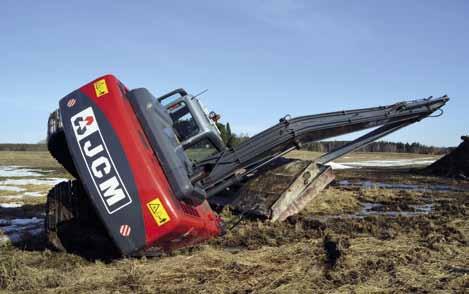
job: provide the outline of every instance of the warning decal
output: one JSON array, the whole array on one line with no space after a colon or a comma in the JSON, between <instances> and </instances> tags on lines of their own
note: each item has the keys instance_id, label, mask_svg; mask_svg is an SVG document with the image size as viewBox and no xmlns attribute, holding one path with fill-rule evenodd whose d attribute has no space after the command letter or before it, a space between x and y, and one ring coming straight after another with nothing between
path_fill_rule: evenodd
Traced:
<instances>
[{"instance_id":1,"label":"warning decal","mask_svg":"<svg viewBox=\"0 0 469 294\"><path fill-rule=\"evenodd\" d=\"M154 219L158 225L159 226L160 226L168 222L169 222L170 218L166 210L159 199L157 198L147 203L147 207L148 207Z\"/></svg>"},{"instance_id":2,"label":"warning decal","mask_svg":"<svg viewBox=\"0 0 469 294\"><path fill-rule=\"evenodd\" d=\"M99 80L93 84L94 86L95 92L97 97L103 96L109 92L107 87L106 80L104 79L100 79L102 80Z\"/></svg>"}]
</instances>

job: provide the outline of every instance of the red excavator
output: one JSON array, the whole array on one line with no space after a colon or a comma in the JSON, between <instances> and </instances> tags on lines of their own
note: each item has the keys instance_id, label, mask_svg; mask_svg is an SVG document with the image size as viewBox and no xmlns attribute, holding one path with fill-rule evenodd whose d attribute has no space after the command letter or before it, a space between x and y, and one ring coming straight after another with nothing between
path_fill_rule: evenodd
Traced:
<instances>
[{"instance_id":1,"label":"red excavator","mask_svg":"<svg viewBox=\"0 0 469 294\"><path fill-rule=\"evenodd\" d=\"M48 150L75 179L55 186L48 194L47 203L46 231L50 242L55 248L75 252L88 249L105 248L121 256L133 255L151 248L170 250L196 244L220 235L223 231L223 222L211 207L222 207L229 204L242 213L249 213L278 222L298 212L335 178L327 163L397 130L414 123L441 109L449 99L445 96L397 103L393 105L295 117L285 116L276 124L236 146L228 147L224 144L216 123L220 116L213 112L208 113L197 98L181 88L156 98L145 88L130 90L113 75L105 75L72 92L60 100L59 108L50 115L48 122ZM274 168L279 169L274 163L290 151L301 148L303 144L371 128L372 131L341 147L308 162L290 162L280 163L293 173L272 184L263 185L262 181ZM254 193L233 193L249 183L259 189ZM281 186L274 194L271 186Z\"/></svg>"}]
</instances>

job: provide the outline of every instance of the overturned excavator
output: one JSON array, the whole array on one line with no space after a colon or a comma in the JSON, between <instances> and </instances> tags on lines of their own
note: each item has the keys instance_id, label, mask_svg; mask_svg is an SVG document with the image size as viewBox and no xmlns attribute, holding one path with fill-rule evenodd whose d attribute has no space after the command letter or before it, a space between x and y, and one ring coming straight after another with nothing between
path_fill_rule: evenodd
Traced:
<instances>
[{"instance_id":1,"label":"overturned excavator","mask_svg":"<svg viewBox=\"0 0 469 294\"><path fill-rule=\"evenodd\" d=\"M170 250L196 244L220 235L223 231L223 222L212 208L230 204L243 213L250 212L273 221L280 221L298 212L335 178L327 163L380 138L431 115L449 100L447 96L398 103L387 106L342 111L292 118L286 115L278 123L234 147L225 146L215 123L220 118L215 112L207 113L197 98L180 88L157 98L144 88L130 90L112 75L105 75L72 92L60 100L59 108L50 115L48 123L48 147L51 153L75 179L55 186L48 194L46 228L49 241L58 249L72 251L101 248L113 248L117 255L129 256L150 248ZM290 151L301 148L302 144L371 128L370 132L339 148L310 161L286 162L278 181L266 185L262 181L274 167L273 163ZM246 183L256 191L248 193L233 193L234 187L238 192Z\"/></svg>"}]
</instances>

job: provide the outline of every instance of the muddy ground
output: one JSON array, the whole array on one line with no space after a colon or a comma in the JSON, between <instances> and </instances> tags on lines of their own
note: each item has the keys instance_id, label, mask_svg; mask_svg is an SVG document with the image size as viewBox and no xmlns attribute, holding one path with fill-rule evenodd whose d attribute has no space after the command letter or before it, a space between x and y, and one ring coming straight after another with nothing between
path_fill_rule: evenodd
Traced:
<instances>
[{"instance_id":1,"label":"muddy ground","mask_svg":"<svg viewBox=\"0 0 469 294\"><path fill-rule=\"evenodd\" d=\"M338 179L301 213L282 223L272 223L246 219L226 235L197 247L150 258L136 258L111 261L89 260L71 254L52 252L45 247L44 236L40 234L21 244L0 247L0 292L113 293L363 293L467 293L469 288L469 182L423 176L410 169L362 168L335 171ZM41 216L43 203L35 198L34 202L19 208L0 209L0 215L4 218ZM226 209L223 213L229 223L237 218Z\"/></svg>"}]
</instances>

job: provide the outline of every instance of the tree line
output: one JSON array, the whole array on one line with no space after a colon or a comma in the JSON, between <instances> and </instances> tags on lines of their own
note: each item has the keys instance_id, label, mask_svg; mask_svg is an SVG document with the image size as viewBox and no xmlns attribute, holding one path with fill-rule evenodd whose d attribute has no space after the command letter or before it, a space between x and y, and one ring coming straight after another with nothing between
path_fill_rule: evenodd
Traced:
<instances>
[{"instance_id":1,"label":"tree line","mask_svg":"<svg viewBox=\"0 0 469 294\"><path fill-rule=\"evenodd\" d=\"M42 143L35 144L15 143L3 143L5 144L0 144L0 151L47 151L47 147L46 144L40 144Z\"/></svg>"},{"instance_id":2,"label":"tree line","mask_svg":"<svg viewBox=\"0 0 469 294\"><path fill-rule=\"evenodd\" d=\"M429 146L414 142L414 143L391 142L385 141L377 141L379 142L374 142L357 150L359 152L382 152L405 153L430 154L435 155L446 154L454 148L446 147L441 147ZM311 151L320 152L328 152L340 147L348 143L350 141L323 141L319 142L314 142L305 144L304 149Z\"/></svg>"},{"instance_id":3,"label":"tree line","mask_svg":"<svg viewBox=\"0 0 469 294\"><path fill-rule=\"evenodd\" d=\"M435 155L446 154L455 148L428 146L416 142L412 143L393 142L383 141L377 141L379 142L374 142L357 150L359 152L381 152L404 153L430 154ZM250 138L246 135L239 135L231 132L231 128L229 123L223 124L217 122L217 126L220 131L222 139L228 147L233 147ZM329 152L350 142L351 141L322 141L318 142L306 143L302 148L309 151L321 152L322 153Z\"/></svg>"}]
</instances>

